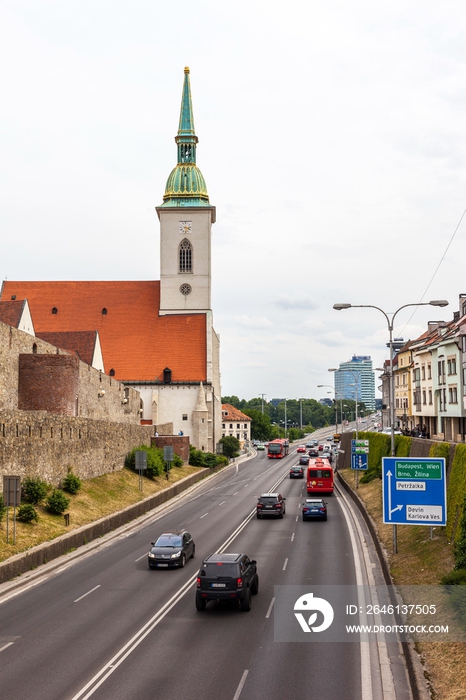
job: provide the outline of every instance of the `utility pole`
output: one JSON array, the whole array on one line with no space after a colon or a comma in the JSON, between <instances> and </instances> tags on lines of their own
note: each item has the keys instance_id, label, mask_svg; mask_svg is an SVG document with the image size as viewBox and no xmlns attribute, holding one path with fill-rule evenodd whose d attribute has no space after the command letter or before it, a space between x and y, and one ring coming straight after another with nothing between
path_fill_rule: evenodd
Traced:
<instances>
[{"instance_id":1,"label":"utility pole","mask_svg":"<svg viewBox=\"0 0 466 700\"><path fill-rule=\"evenodd\" d=\"M261 410L262 414L264 414L264 398L266 395L267 394L263 393L258 395L262 398L262 403Z\"/></svg>"}]
</instances>

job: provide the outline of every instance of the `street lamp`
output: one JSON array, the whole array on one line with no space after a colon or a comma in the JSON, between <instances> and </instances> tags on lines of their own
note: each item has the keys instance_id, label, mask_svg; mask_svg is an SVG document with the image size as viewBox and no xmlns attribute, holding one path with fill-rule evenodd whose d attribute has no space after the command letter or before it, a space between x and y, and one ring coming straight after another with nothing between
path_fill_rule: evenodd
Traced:
<instances>
[{"instance_id":1,"label":"street lamp","mask_svg":"<svg viewBox=\"0 0 466 700\"><path fill-rule=\"evenodd\" d=\"M335 415L335 431L338 435L338 414L337 401L334 387L330 385L321 384L316 387L321 388L326 387L331 388L334 394ZM328 392L326 393L330 393L332 392Z\"/></svg>"},{"instance_id":2,"label":"street lamp","mask_svg":"<svg viewBox=\"0 0 466 700\"><path fill-rule=\"evenodd\" d=\"M406 304L400 307L390 315L378 306L372 305L355 305L348 303L337 303L333 305L334 310L340 310L351 308L372 308L376 309L382 313L386 320L389 333L389 355L390 353L389 388L390 418L391 438L391 456L395 457L394 428L395 419L394 414L394 392L393 359L393 335L394 319L401 310L408 307L416 307L426 305L441 307L445 307L450 303L446 300L433 300L428 302L419 302ZM393 536L393 552L397 553L396 525L394 525Z\"/></svg>"}]
</instances>

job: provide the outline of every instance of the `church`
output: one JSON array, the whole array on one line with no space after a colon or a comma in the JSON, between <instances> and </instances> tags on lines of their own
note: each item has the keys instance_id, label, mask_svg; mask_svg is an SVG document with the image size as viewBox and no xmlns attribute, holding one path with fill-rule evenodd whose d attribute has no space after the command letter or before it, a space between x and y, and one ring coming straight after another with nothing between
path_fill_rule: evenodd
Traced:
<instances>
[{"instance_id":1,"label":"church","mask_svg":"<svg viewBox=\"0 0 466 700\"><path fill-rule=\"evenodd\" d=\"M196 163L197 138L194 127L189 68L185 68L178 133L175 139L177 146L177 163L168 178L162 203L156 209L160 224L160 281L65 281L39 282L3 281L0 301L27 301L37 337L68 338L91 331L99 337L104 373L141 393L141 424L154 425L154 432L189 435L190 443L200 450L215 452L217 443L222 435L222 417L219 352L219 338L214 329L211 298L211 229L216 217L215 207L210 204L205 180Z\"/></svg>"}]
</instances>

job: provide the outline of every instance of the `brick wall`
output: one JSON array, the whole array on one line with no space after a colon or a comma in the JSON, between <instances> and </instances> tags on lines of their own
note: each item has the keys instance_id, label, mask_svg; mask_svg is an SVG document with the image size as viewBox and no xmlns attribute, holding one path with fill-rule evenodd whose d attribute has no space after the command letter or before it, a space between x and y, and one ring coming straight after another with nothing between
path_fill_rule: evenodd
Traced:
<instances>
[{"instance_id":1,"label":"brick wall","mask_svg":"<svg viewBox=\"0 0 466 700\"><path fill-rule=\"evenodd\" d=\"M160 436L151 438L151 445L159 449L163 449L164 446L173 446L175 454L179 455L186 463L189 461L189 436L171 436Z\"/></svg>"},{"instance_id":2,"label":"brick wall","mask_svg":"<svg viewBox=\"0 0 466 700\"><path fill-rule=\"evenodd\" d=\"M76 415L78 405L79 387L79 361L77 357L69 355L49 354L19 354L18 405L18 410L44 410L48 412L71 416Z\"/></svg>"}]
</instances>

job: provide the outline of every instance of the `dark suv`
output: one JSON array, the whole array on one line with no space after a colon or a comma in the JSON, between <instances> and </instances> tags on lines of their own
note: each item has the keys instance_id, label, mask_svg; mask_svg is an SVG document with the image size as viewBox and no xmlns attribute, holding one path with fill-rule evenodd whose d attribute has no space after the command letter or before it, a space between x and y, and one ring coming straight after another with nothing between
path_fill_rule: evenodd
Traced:
<instances>
[{"instance_id":1,"label":"dark suv","mask_svg":"<svg viewBox=\"0 0 466 700\"><path fill-rule=\"evenodd\" d=\"M268 517L270 516L282 518L286 511L285 504L285 499L280 493L262 493L257 502L256 513L257 518Z\"/></svg>"},{"instance_id":2,"label":"dark suv","mask_svg":"<svg viewBox=\"0 0 466 700\"><path fill-rule=\"evenodd\" d=\"M258 594L259 584L256 561L250 560L246 554L211 554L203 562L197 579L196 602L196 610L201 611L205 610L208 601L238 600L242 611L249 611L251 606L251 595Z\"/></svg>"}]
</instances>

